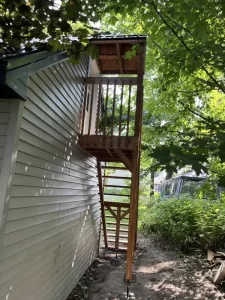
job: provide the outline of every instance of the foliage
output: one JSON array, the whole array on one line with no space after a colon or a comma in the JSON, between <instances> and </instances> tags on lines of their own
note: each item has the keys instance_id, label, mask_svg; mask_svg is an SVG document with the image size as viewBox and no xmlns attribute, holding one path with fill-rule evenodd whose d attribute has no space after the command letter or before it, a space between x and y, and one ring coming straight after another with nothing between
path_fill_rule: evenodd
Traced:
<instances>
[{"instance_id":1,"label":"foliage","mask_svg":"<svg viewBox=\"0 0 225 300\"><path fill-rule=\"evenodd\" d=\"M215 249L219 249L219 247L224 247L225 235L225 204L215 201L183 198L183 199L155 200L150 205L146 204L146 211L144 217L142 214L143 221L145 225L143 230L147 233L153 232L170 241L179 248L185 252L189 252L191 249L196 248L203 250L207 248Z\"/></svg>"},{"instance_id":2,"label":"foliage","mask_svg":"<svg viewBox=\"0 0 225 300\"><path fill-rule=\"evenodd\" d=\"M212 200L216 199L218 195L217 194L217 183L212 181L213 180L205 180L201 185L195 192L195 194L196 198L203 199L207 199Z\"/></svg>"},{"instance_id":3,"label":"foliage","mask_svg":"<svg viewBox=\"0 0 225 300\"><path fill-rule=\"evenodd\" d=\"M88 42L88 36L95 33L96 31L92 24L100 19L100 9L102 0L78 0L74 1L70 0L28 0L18 0L10 1L0 0L0 49L2 52L15 51L21 48L29 49L42 47L43 44L47 45L53 51L67 51L72 60L77 60L81 51L87 48ZM90 46L88 50L90 54L96 57L98 53L96 47Z\"/></svg>"},{"instance_id":4,"label":"foliage","mask_svg":"<svg viewBox=\"0 0 225 300\"><path fill-rule=\"evenodd\" d=\"M221 0L178 1L156 0L88 0L61 0L20 0L8 1L0 0L0 50L5 51L10 49L14 51L22 47L29 48L40 48L44 42L53 51L67 51L72 61L76 61L81 51L86 50L94 57L98 57L98 49L95 45L88 48L88 35L95 35L97 31L93 24L101 20L101 30L119 34L146 34L148 42L147 47L144 106L144 112L142 168L149 170L165 169L169 172L175 172L180 168L188 165L199 174L202 170L209 172L214 179L219 180L220 184L225 185L225 115L224 111L225 97L224 71L225 65L225 34L223 29L225 25L225 3ZM134 44L132 48L125 56L129 59L138 52L138 46Z\"/></svg>"},{"instance_id":5,"label":"foliage","mask_svg":"<svg viewBox=\"0 0 225 300\"><path fill-rule=\"evenodd\" d=\"M125 34L146 34L148 40L146 60L145 93L144 99L145 105L143 135L143 167L156 170L160 168L175 172L188 164L198 175L202 170L206 171L211 170L213 161L220 159L217 170L213 169L221 183L224 184L225 180L224 172L220 172L221 166L225 161L225 116L223 107L225 102L224 70L225 62L225 37L223 29L225 24L225 2L220 0L180 1L175 0L167 1L147 0L138 1L121 0L115 2L109 1L108 12L105 18L104 29Z\"/></svg>"}]
</instances>

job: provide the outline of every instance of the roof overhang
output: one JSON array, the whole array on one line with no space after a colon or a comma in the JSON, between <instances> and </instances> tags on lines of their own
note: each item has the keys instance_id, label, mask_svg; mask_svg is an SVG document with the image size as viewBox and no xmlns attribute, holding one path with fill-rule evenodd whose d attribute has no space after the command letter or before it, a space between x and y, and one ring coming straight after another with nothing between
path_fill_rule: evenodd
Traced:
<instances>
[{"instance_id":1,"label":"roof overhang","mask_svg":"<svg viewBox=\"0 0 225 300\"><path fill-rule=\"evenodd\" d=\"M102 36L98 38L94 38L90 40L90 44L98 45L99 49L99 55L97 59L97 63L100 70L100 73L105 74L143 74L144 72L145 59L146 43L146 36L141 35L139 36L113 36ZM125 55L128 51L132 50L133 45L138 45L137 49L137 53L130 59L126 59Z\"/></svg>"}]
</instances>

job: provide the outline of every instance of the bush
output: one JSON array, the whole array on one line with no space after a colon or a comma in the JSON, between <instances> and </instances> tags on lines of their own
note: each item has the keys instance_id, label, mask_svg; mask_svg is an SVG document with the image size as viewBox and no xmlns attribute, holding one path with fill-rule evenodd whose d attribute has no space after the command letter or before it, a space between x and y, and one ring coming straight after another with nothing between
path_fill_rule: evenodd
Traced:
<instances>
[{"instance_id":1,"label":"bush","mask_svg":"<svg viewBox=\"0 0 225 300\"><path fill-rule=\"evenodd\" d=\"M208 248L215 249L224 248L225 236L225 204L207 200L197 199L168 199L163 201L154 201L154 204L146 205L145 213L143 217L142 224L144 224L142 230L148 233L152 232L160 235L160 236L169 240L182 250L188 252L193 248L204 249Z\"/></svg>"}]
</instances>

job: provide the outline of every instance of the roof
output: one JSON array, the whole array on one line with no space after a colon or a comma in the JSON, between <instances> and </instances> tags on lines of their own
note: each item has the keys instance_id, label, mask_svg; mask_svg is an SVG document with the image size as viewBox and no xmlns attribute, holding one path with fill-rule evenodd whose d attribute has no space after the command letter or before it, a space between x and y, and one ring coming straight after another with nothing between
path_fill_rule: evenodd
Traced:
<instances>
[{"instance_id":1,"label":"roof","mask_svg":"<svg viewBox=\"0 0 225 300\"><path fill-rule=\"evenodd\" d=\"M136 40L142 41L140 40L145 41L146 39L146 35L128 35L106 34L102 34L96 37L92 37L90 40L90 42L95 41L107 41L122 40L126 41L129 40L133 40L138 41Z\"/></svg>"}]
</instances>

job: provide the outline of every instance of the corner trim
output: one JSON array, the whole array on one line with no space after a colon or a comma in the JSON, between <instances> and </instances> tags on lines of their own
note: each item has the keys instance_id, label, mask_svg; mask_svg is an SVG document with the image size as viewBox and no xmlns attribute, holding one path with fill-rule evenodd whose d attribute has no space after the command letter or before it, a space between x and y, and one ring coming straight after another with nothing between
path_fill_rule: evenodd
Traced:
<instances>
[{"instance_id":1,"label":"corner trim","mask_svg":"<svg viewBox=\"0 0 225 300\"><path fill-rule=\"evenodd\" d=\"M14 99L11 103L11 109L9 122L7 134L6 144L3 159L3 163L1 172L0 177L0 258L1 260L1 255L4 237L5 226L7 218L10 197L13 177L15 170L16 163L17 157L18 145L20 133L22 118L24 107L24 101L20 99Z\"/></svg>"}]
</instances>

